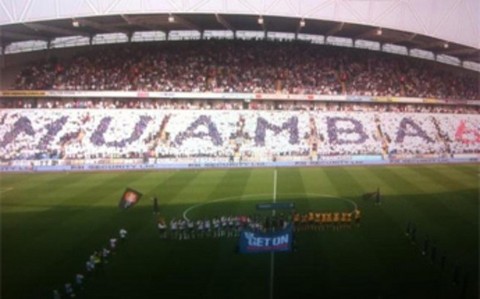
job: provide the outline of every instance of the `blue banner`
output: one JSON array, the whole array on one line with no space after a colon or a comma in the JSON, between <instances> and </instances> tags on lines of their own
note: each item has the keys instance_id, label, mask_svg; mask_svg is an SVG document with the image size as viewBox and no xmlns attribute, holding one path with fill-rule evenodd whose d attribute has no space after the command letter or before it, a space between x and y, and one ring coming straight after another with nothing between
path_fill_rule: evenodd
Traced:
<instances>
[{"instance_id":1,"label":"blue banner","mask_svg":"<svg viewBox=\"0 0 480 299\"><path fill-rule=\"evenodd\" d=\"M291 251L292 247L292 229L291 225L285 229L280 231L268 233L256 232L246 230L241 232L239 242L239 253L250 253L275 252L286 252Z\"/></svg>"}]
</instances>

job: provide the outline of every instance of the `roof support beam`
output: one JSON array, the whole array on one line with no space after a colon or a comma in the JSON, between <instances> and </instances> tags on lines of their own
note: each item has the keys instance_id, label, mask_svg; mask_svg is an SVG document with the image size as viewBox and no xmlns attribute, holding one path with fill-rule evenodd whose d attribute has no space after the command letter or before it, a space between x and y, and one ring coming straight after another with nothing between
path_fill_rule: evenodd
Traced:
<instances>
[{"instance_id":1,"label":"roof support beam","mask_svg":"<svg viewBox=\"0 0 480 299\"><path fill-rule=\"evenodd\" d=\"M329 36L333 35L338 32L342 30L345 24L346 23L342 22L340 23L339 23L333 27L325 33L325 36Z\"/></svg>"},{"instance_id":2,"label":"roof support beam","mask_svg":"<svg viewBox=\"0 0 480 299\"><path fill-rule=\"evenodd\" d=\"M130 33L126 30L120 29L116 27L110 25L102 24L89 20L82 18L80 19L75 19L79 22L80 26L90 27L98 30L101 31L112 33L123 33L127 35Z\"/></svg>"},{"instance_id":3,"label":"roof support beam","mask_svg":"<svg viewBox=\"0 0 480 299\"><path fill-rule=\"evenodd\" d=\"M48 38L44 37L46 36L34 35L26 34L22 33L18 33L6 31L0 29L0 39L4 37L6 38L13 39L20 41L31 40L37 40L48 41Z\"/></svg>"},{"instance_id":4,"label":"roof support beam","mask_svg":"<svg viewBox=\"0 0 480 299\"><path fill-rule=\"evenodd\" d=\"M398 34L399 36L392 39L388 41L388 43L393 44L395 44L403 42L413 42L413 41L417 35L416 33L407 34L401 33L403 34Z\"/></svg>"},{"instance_id":5,"label":"roof support beam","mask_svg":"<svg viewBox=\"0 0 480 299\"><path fill-rule=\"evenodd\" d=\"M166 31L165 27L160 25L167 24L165 23L160 23L154 20L158 20L158 18L152 19L154 18L139 18L133 17L126 15L121 15L122 19L129 25L133 25L144 28L145 29L149 31L161 31L165 32Z\"/></svg>"},{"instance_id":6,"label":"roof support beam","mask_svg":"<svg viewBox=\"0 0 480 299\"><path fill-rule=\"evenodd\" d=\"M480 53L473 53L468 55L462 56L462 58L461 59L465 61L470 61L478 63L480 63Z\"/></svg>"},{"instance_id":7,"label":"roof support beam","mask_svg":"<svg viewBox=\"0 0 480 299\"><path fill-rule=\"evenodd\" d=\"M136 24L134 20L133 20L128 16L123 14L121 15L120 15L122 19L130 25L135 24Z\"/></svg>"},{"instance_id":8,"label":"roof support beam","mask_svg":"<svg viewBox=\"0 0 480 299\"><path fill-rule=\"evenodd\" d=\"M257 20L257 22L261 27L264 32L265 40L267 36L267 31L265 19L263 16L259 16Z\"/></svg>"},{"instance_id":9,"label":"roof support beam","mask_svg":"<svg viewBox=\"0 0 480 299\"><path fill-rule=\"evenodd\" d=\"M202 30L202 28L201 28L195 24L192 23L181 17L177 15L174 15L175 22L180 24L190 29L195 30L201 32Z\"/></svg>"},{"instance_id":10,"label":"roof support beam","mask_svg":"<svg viewBox=\"0 0 480 299\"><path fill-rule=\"evenodd\" d=\"M305 28L305 24L306 24L304 19L300 19L300 20L297 26L295 33L295 39L297 39L298 35L302 29L304 26Z\"/></svg>"},{"instance_id":11,"label":"roof support beam","mask_svg":"<svg viewBox=\"0 0 480 299\"><path fill-rule=\"evenodd\" d=\"M66 29L44 24L34 23L24 23L23 25L35 31L39 31L50 32L57 34L68 36L77 36L79 35L84 36L88 36L88 34L84 32L76 30Z\"/></svg>"},{"instance_id":12,"label":"roof support beam","mask_svg":"<svg viewBox=\"0 0 480 299\"><path fill-rule=\"evenodd\" d=\"M413 48L415 48L423 50L427 50L436 48L443 47L445 43L446 42L438 41L436 42L426 43L418 44L418 45Z\"/></svg>"},{"instance_id":13,"label":"roof support beam","mask_svg":"<svg viewBox=\"0 0 480 299\"><path fill-rule=\"evenodd\" d=\"M355 39L363 39L374 36L378 36L377 32L378 30L378 28L372 28L356 36L355 35ZM382 33L383 35L383 32Z\"/></svg>"},{"instance_id":14,"label":"roof support beam","mask_svg":"<svg viewBox=\"0 0 480 299\"><path fill-rule=\"evenodd\" d=\"M476 53L480 53L480 50L468 48L460 48L458 49L450 49L442 51L438 51L437 54L446 55L456 55L460 54L460 55L464 54L468 55Z\"/></svg>"},{"instance_id":15,"label":"roof support beam","mask_svg":"<svg viewBox=\"0 0 480 299\"><path fill-rule=\"evenodd\" d=\"M218 14L215 14L215 15L217 22L224 26L227 29L234 32L236 31L234 27L222 16Z\"/></svg>"}]
</instances>

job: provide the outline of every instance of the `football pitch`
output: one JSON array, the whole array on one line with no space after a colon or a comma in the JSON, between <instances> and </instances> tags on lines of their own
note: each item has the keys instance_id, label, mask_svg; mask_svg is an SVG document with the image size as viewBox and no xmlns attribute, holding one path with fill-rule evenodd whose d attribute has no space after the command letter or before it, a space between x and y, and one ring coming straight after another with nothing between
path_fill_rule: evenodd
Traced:
<instances>
[{"instance_id":1,"label":"football pitch","mask_svg":"<svg viewBox=\"0 0 480 299\"><path fill-rule=\"evenodd\" d=\"M77 298L390 298L478 298L479 249L479 166L472 165L424 165L420 166L251 169L179 170L173 171L22 174L0 174L1 219L1 299L53 298L53 289L63 290L66 282L74 283L75 273L85 273L85 264L92 252L107 246L110 238L117 237L120 227L128 231L128 238L119 244L106 263L85 278L83 290L76 291ZM237 237L219 238L207 237L184 240L160 239L152 206L152 196L158 196L160 213L169 221L172 217L196 219L225 215L249 215L259 213L255 208L256 203L273 202L294 202L298 212L321 211L351 211L356 205L362 214L360 225L338 228L295 232L295 251L287 253L241 255L236 252ZM124 210L118 209L118 202L126 186L144 194L137 206ZM416 226L416 239L414 243L406 234L407 222ZM378 187L381 194L381 205L363 194L374 192ZM427 254L421 254L427 238L429 243Z\"/></svg>"}]
</instances>

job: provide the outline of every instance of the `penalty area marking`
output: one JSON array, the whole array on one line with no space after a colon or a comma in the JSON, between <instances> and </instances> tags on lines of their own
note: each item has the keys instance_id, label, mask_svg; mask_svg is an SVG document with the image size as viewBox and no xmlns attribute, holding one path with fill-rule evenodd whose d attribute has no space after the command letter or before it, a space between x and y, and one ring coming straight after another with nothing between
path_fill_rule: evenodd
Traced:
<instances>
[{"instance_id":1,"label":"penalty area marking","mask_svg":"<svg viewBox=\"0 0 480 299\"><path fill-rule=\"evenodd\" d=\"M245 199L259 197L266 199L271 198L272 194L270 193L257 193L259 194L254 194L240 195L221 198L215 199L209 201L196 204L189 207L183 212L183 218L187 221L191 221L188 217L188 213L197 208L214 203L232 200L239 199ZM295 196L299 197L303 196L309 198L315 198L319 199L324 198L339 199L344 201L352 205L353 209L352 211L357 210L358 208L357 204L352 200L329 194L313 193L280 193L280 195L285 196Z\"/></svg>"}]
</instances>

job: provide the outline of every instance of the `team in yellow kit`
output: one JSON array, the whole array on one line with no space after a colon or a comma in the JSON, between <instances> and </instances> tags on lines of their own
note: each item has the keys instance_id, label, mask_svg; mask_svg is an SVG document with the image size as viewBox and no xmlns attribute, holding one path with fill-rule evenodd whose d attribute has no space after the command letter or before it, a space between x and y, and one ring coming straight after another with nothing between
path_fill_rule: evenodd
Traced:
<instances>
[{"instance_id":1,"label":"team in yellow kit","mask_svg":"<svg viewBox=\"0 0 480 299\"><path fill-rule=\"evenodd\" d=\"M304 214L296 213L293 214L293 222L295 226L295 231L314 230L321 230L329 228L336 230L343 228L348 228L354 225L359 226L361 217L361 212L358 208L351 212L309 212Z\"/></svg>"}]
</instances>

